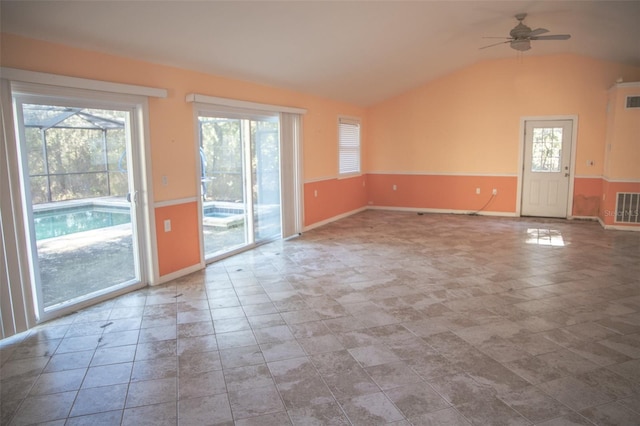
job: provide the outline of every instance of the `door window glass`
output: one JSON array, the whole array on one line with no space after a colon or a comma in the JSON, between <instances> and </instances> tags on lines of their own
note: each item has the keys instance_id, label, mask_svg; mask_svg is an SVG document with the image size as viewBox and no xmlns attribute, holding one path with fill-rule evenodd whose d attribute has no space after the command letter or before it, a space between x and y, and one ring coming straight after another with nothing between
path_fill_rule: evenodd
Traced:
<instances>
[{"instance_id":1,"label":"door window glass","mask_svg":"<svg viewBox=\"0 0 640 426\"><path fill-rule=\"evenodd\" d=\"M537 127L533 129L531 172L561 172L562 136L563 128L543 128Z\"/></svg>"}]
</instances>

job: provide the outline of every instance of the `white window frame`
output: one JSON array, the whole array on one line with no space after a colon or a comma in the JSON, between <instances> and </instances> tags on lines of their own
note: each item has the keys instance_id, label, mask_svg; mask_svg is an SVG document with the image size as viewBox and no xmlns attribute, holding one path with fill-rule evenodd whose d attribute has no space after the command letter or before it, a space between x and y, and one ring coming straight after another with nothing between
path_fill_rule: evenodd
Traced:
<instances>
[{"instance_id":1,"label":"white window frame","mask_svg":"<svg viewBox=\"0 0 640 426\"><path fill-rule=\"evenodd\" d=\"M359 175L361 174L361 119L354 117L338 116L338 175L340 178Z\"/></svg>"}]
</instances>

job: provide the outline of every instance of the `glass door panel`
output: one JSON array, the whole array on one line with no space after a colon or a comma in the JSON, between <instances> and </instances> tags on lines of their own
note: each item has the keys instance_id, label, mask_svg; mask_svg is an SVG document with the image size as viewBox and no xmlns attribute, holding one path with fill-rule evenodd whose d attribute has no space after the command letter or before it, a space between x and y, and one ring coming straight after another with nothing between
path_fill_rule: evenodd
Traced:
<instances>
[{"instance_id":1,"label":"glass door panel","mask_svg":"<svg viewBox=\"0 0 640 426\"><path fill-rule=\"evenodd\" d=\"M280 186L280 142L278 121L251 121L252 137L251 143L252 161L252 192L254 208L254 226L255 238L257 242L280 237L281 231Z\"/></svg>"},{"instance_id":2,"label":"glass door panel","mask_svg":"<svg viewBox=\"0 0 640 426\"><path fill-rule=\"evenodd\" d=\"M277 116L261 118L227 118L200 114L199 120L202 204L203 225L202 229L205 257L210 259L270 239L277 238L281 235L280 186L279 122Z\"/></svg>"},{"instance_id":3,"label":"glass door panel","mask_svg":"<svg viewBox=\"0 0 640 426\"><path fill-rule=\"evenodd\" d=\"M206 117L199 117L200 135L201 144L200 151L202 176L201 176L203 215L203 232L205 252L207 256L213 256L231 251L247 244L247 218L246 214L243 139L245 131L242 120Z\"/></svg>"},{"instance_id":4,"label":"glass door panel","mask_svg":"<svg viewBox=\"0 0 640 426\"><path fill-rule=\"evenodd\" d=\"M18 100L16 106L20 135L24 197L31 251L30 256L40 315L66 307L140 282L139 254L136 233L136 206L129 195L134 193L131 166L131 110L92 109L79 105L62 105L33 102L29 103Z\"/></svg>"}]
</instances>

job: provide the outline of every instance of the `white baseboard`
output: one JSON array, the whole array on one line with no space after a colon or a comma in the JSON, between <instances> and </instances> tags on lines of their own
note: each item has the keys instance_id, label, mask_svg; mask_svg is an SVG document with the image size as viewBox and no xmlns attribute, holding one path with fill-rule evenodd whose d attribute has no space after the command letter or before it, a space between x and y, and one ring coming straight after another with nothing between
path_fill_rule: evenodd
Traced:
<instances>
[{"instance_id":1,"label":"white baseboard","mask_svg":"<svg viewBox=\"0 0 640 426\"><path fill-rule=\"evenodd\" d=\"M153 286L162 284L192 273L200 270L204 269L206 265L201 263L199 263L182 269L159 277L159 279L155 282L150 284L150 286Z\"/></svg>"},{"instance_id":2,"label":"white baseboard","mask_svg":"<svg viewBox=\"0 0 640 426\"><path fill-rule=\"evenodd\" d=\"M636 232L640 232L640 227L634 226L611 225L606 225L601 220L600 223L606 231L607 230L614 230L623 231L630 232L628 231Z\"/></svg>"},{"instance_id":3,"label":"white baseboard","mask_svg":"<svg viewBox=\"0 0 640 426\"><path fill-rule=\"evenodd\" d=\"M425 213L448 214L455 214L470 215L470 214L487 216L510 217L517 217L519 216L514 212L476 211L472 210L436 209L430 208L414 208L383 206L368 206L367 209L374 210L399 211L408 212Z\"/></svg>"},{"instance_id":4,"label":"white baseboard","mask_svg":"<svg viewBox=\"0 0 640 426\"><path fill-rule=\"evenodd\" d=\"M367 207L363 207L358 209L341 214L319 222L317 222L304 228L303 233L311 230L325 225L330 223L350 216L367 210Z\"/></svg>"},{"instance_id":5,"label":"white baseboard","mask_svg":"<svg viewBox=\"0 0 640 426\"><path fill-rule=\"evenodd\" d=\"M613 225L609 225L605 224L603 220L599 217L596 217L596 219L602 227L606 230L614 230L627 231L640 232L640 227L634 226Z\"/></svg>"},{"instance_id":6,"label":"white baseboard","mask_svg":"<svg viewBox=\"0 0 640 426\"><path fill-rule=\"evenodd\" d=\"M571 220L578 220L595 221L599 221L599 218L596 216L570 216L566 219Z\"/></svg>"},{"instance_id":7,"label":"white baseboard","mask_svg":"<svg viewBox=\"0 0 640 426\"><path fill-rule=\"evenodd\" d=\"M340 220L355 214L368 210L400 211L405 212L427 213L448 214L461 214L465 215L474 214L486 216L511 217L519 217L515 212L501 212L483 211L479 212L475 211L456 210L444 209L418 208L395 207L389 206L367 206L341 214L305 227L303 233L325 225L335 221Z\"/></svg>"}]
</instances>

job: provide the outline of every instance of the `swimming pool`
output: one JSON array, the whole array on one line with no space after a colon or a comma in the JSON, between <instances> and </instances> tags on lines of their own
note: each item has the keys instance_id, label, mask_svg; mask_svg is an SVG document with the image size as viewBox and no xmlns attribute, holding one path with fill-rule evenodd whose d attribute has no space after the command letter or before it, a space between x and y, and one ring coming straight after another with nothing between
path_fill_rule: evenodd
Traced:
<instances>
[{"instance_id":1,"label":"swimming pool","mask_svg":"<svg viewBox=\"0 0 640 426\"><path fill-rule=\"evenodd\" d=\"M64 208L34 211L34 220L36 240L41 240L91 230L124 224L131 222L129 209L109 206L99 206L91 204L87 205Z\"/></svg>"},{"instance_id":2,"label":"swimming pool","mask_svg":"<svg viewBox=\"0 0 640 426\"><path fill-rule=\"evenodd\" d=\"M204 212L204 216L208 217L221 218L226 218L230 217L244 214L244 210L237 208L230 208L215 206L216 205L208 207L204 207L203 212Z\"/></svg>"},{"instance_id":3,"label":"swimming pool","mask_svg":"<svg viewBox=\"0 0 640 426\"><path fill-rule=\"evenodd\" d=\"M230 203L212 203L203 207L203 224L206 226L222 228L227 228L239 226L244 223L244 209Z\"/></svg>"}]
</instances>

